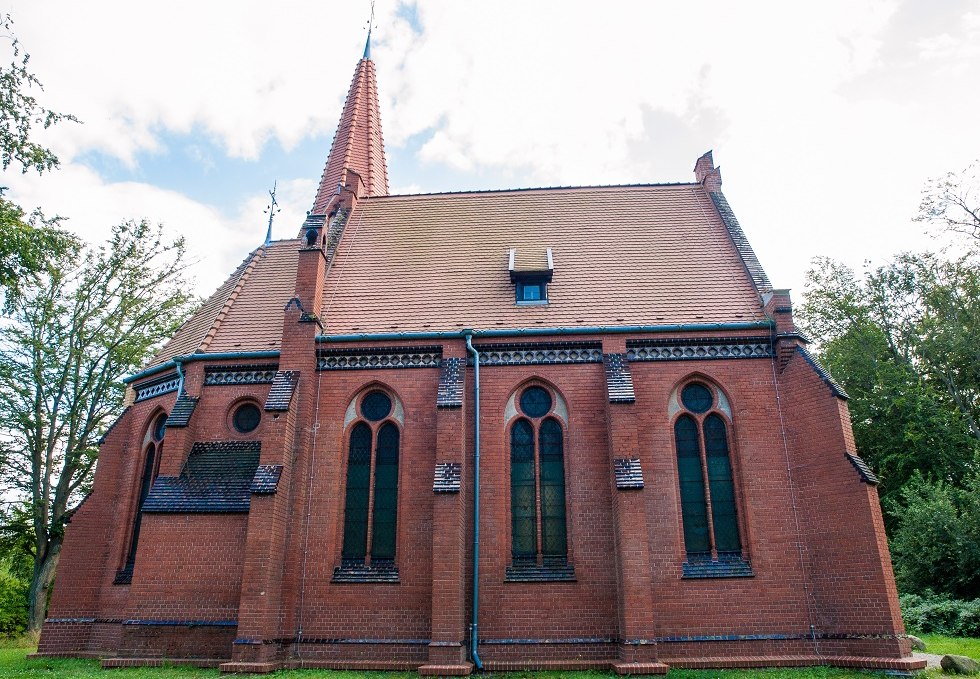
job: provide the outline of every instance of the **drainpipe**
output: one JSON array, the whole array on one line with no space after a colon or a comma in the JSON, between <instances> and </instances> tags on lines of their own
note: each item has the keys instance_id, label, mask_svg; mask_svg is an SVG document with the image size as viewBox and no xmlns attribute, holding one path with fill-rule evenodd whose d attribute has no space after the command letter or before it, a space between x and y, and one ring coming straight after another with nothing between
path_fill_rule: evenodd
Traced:
<instances>
[{"instance_id":1,"label":"drainpipe","mask_svg":"<svg viewBox=\"0 0 980 679\"><path fill-rule=\"evenodd\" d=\"M464 331L467 350L473 357L474 369L474 513L472 618L470 629L470 651L473 662L478 670L483 670L483 664L478 654L479 577L479 543L480 521L480 372L479 353L472 343L473 331Z\"/></svg>"},{"instance_id":2,"label":"drainpipe","mask_svg":"<svg viewBox=\"0 0 980 679\"><path fill-rule=\"evenodd\" d=\"M177 396L178 398L183 394L184 390L184 373L182 367L182 357L175 357L174 362L175 366L178 376Z\"/></svg>"}]
</instances>

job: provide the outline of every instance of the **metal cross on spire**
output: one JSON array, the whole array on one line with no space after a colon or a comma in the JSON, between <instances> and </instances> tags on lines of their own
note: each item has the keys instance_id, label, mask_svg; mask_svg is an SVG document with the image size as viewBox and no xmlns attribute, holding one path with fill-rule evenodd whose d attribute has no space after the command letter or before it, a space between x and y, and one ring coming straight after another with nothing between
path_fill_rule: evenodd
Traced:
<instances>
[{"instance_id":1,"label":"metal cross on spire","mask_svg":"<svg viewBox=\"0 0 980 679\"><path fill-rule=\"evenodd\" d=\"M268 227L264 245L267 246L272 242L272 227L275 214L281 211L276 200L276 190L277 182L274 182L273 189L269 191L271 201L264 211L269 214Z\"/></svg>"},{"instance_id":2,"label":"metal cross on spire","mask_svg":"<svg viewBox=\"0 0 980 679\"><path fill-rule=\"evenodd\" d=\"M371 0L370 7L371 8L369 21L367 22L368 28L368 33L363 56L362 59L371 60L370 47L371 36L375 13L375 0Z\"/></svg>"}]
</instances>

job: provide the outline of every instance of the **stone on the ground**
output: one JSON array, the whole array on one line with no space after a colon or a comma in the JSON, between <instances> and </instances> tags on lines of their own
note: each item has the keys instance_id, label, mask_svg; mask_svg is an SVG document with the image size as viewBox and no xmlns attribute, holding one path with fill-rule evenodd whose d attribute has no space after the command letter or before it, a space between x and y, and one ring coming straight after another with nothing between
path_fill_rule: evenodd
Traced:
<instances>
[{"instance_id":1,"label":"stone on the ground","mask_svg":"<svg viewBox=\"0 0 980 679\"><path fill-rule=\"evenodd\" d=\"M944 671L957 674L972 674L980 672L980 663L966 656L954 655L944 655L940 663L941 666Z\"/></svg>"},{"instance_id":2,"label":"stone on the ground","mask_svg":"<svg viewBox=\"0 0 980 679\"><path fill-rule=\"evenodd\" d=\"M908 635L908 638L911 642L913 649L921 651L926 651L926 645L924 641L918 637L913 635Z\"/></svg>"}]
</instances>

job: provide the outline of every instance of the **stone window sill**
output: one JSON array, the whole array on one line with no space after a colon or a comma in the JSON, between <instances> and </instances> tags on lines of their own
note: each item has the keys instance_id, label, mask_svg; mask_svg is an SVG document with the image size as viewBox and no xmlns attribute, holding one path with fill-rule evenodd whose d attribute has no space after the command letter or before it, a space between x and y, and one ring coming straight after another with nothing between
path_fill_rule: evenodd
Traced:
<instances>
[{"instance_id":1,"label":"stone window sill","mask_svg":"<svg viewBox=\"0 0 980 679\"><path fill-rule=\"evenodd\" d=\"M381 583L396 584L400 583L398 567L390 563L380 565L369 565L353 563L351 564L343 564L335 569L331 581L335 583Z\"/></svg>"},{"instance_id":2,"label":"stone window sill","mask_svg":"<svg viewBox=\"0 0 980 679\"><path fill-rule=\"evenodd\" d=\"M533 564L517 564L506 567L505 582L572 582L577 580L573 566L566 562L561 562L541 565Z\"/></svg>"}]
</instances>

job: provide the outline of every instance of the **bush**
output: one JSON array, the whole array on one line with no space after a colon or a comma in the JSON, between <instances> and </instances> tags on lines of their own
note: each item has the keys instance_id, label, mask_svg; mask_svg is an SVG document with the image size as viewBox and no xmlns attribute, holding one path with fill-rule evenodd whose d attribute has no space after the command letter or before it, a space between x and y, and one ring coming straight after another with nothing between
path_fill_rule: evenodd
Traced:
<instances>
[{"instance_id":1,"label":"bush","mask_svg":"<svg viewBox=\"0 0 980 679\"><path fill-rule=\"evenodd\" d=\"M15 637L21 635L26 628L28 611L27 600L27 594L29 583L24 579L11 572L8 562L4 559L0 559L0 637Z\"/></svg>"},{"instance_id":2,"label":"bush","mask_svg":"<svg viewBox=\"0 0 980 679\"><path fill-rule=\"evenodd\" d=\"M901 501L889 503L888 510L899 524L889 537L898 588L905 592L934 592L946 594L951 598L974 599L980 596L980 474L974 472L963 479L963 487L957 487L945 482L930 481L917 474L901 489Z\"/></svg>"},{"instance_id":3,"label":"bush","mask_svg":"<svg viewBox=\"0 0 980 679\"><path fill-rule=\"evenodd\" d=\"M933 633L954 636L980 637L980 599L970 600L960 600L951 598L945 595L927 592L923 595L913 594L904 594L900 596L901 609L906 625L910 630L922 633Z\"/></svg>"}]
</instances>

